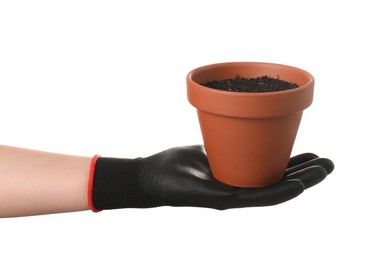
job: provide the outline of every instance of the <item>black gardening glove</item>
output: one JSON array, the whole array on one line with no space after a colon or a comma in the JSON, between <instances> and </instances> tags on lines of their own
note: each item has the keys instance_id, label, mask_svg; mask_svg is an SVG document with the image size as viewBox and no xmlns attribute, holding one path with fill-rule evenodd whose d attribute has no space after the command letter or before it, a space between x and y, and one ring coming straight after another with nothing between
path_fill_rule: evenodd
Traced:
<instances>
[{"instance_id":1,"label":"black gardening glove","mask_svg":"<svg viewBox=\"0 0 392 260\"><path fill-rule=\"evenodd\" d=\"M278 183L267 187L257 188L239 188L226 185L214 179L211 172L203 146L190 146L173 148L146 158L129 159L103 158L97 159L94 173L92 189L92 202L97 210L124 208L145 208L163 206L189 206L221 209L275 205L291 199L302 193L306 189L322 181L334 168L332 161L318 157L311 153L304 154L291 158L284 178Z\"/></svg>"}]
</instances>

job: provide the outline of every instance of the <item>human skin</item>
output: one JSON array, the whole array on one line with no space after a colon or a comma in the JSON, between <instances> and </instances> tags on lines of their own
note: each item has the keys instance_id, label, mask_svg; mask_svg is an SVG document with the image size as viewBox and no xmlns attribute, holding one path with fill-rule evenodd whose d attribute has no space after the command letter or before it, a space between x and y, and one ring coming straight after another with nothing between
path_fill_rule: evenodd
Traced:
<instances>
[{"instance_id":1,"label":"human skin","mask_svg":"<svg viewBox=\"0 0 392 260\"><path fill-rule=\"evenodd\" d=\"M11 217L35 215L77 211L88 210L87 192L91 157L87 157L59 154L32 150L0 145L0 217Z\"/></svg>"}]
</instances>

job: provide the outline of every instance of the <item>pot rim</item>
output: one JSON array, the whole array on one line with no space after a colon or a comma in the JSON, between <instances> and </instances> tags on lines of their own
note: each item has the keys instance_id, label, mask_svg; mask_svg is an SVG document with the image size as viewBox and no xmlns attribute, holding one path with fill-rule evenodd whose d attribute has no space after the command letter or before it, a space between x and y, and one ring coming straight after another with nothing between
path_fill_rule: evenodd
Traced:
<instances>
[{"instance_id":1,"label":"pot rim","mask_svg":"<svg viewBox=\"0 0 392 260\"><path fill-rule=\"evenodd\" d=\"M314 86L314 78L309 72L295 67L281 64L261 62L226 62L207 65L197 68L188 73L186 78L187 84L188 99L190 103L198 109L211 113L226 116L244 118L277 117L302 111L312 103ZM294 82L300 86L297 88L288 90L272 92L234 92L214 89L206 87L195 81L194 77L199 77L198 81L206 81L218 79L222 79L226 77L233 77L238 69L238 74L246 74L244 76L260 74L259 71L263 70L265 75L269 76L278 72L284 76L280 79ZM294 80L286 79L293 78Z\"/></svg>"},{"instance_id":2,"label":"pot rim","mask_svg":"<svg viewBox=\"0 0 392 260\"><path fill-rule=\"evenodd\" d=\"M292 93L303 91L303 88L307 88L312 87L312 84L314 84L314 77L308 72L302 69L293 66L275 63L263 62L255 62L239 61L237 62L227 62L217 63L201 66L190 71L187 76L188 79L196 84L195 88L196 87L203 89L205 91L223 95L242 96L261 96L259 95L265 96L286 95ZM283 67L289 69L296 70L308 76L309 80L304 84L299 85L299 87L292 89L280 91L268 92L237 92L222 90L215 89L204 86L197 82L193 80L193 76L197 73L208 70L209 69L213 69L218 67L231 66L236 66L234 65L247 66L257 65L258 66L263 65L273 67Z\"/></svg>"}]
</instances>

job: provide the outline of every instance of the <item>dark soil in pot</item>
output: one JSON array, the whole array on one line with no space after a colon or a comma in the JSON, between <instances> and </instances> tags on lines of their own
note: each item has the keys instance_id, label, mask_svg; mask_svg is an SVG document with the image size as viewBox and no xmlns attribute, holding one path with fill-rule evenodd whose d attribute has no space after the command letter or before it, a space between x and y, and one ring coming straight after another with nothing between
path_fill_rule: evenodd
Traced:
<instances>
[{"instance_id":1,"label":"dark soil in pot","mask_svg":"<svg viewBox=\"0 0 392 260\"><path fill-rule=\"evenodd\" d=\"M272 78L267 76L263 76L255 78L249 78L238 76L234 78L230 79L218 80L210 81L205 83L201 83L201 85L214 89L235 92L271 92L282 91L292 89L299 87L297 84L274 78Z\"/></svg>"}]
</instances>

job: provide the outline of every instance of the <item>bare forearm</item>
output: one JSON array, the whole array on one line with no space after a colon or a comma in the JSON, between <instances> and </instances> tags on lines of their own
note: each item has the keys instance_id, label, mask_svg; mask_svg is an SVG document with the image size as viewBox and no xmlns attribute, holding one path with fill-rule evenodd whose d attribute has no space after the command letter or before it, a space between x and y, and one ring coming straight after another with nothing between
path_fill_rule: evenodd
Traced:
<instances>
[{"instance_id":1,"label":"bare forearm","mask_svg":"<svg viewBox=\"0 0 392 260\"><path fill-rule=\"evenodd\" d=\"M22 216L86 210L88 209L87 196L88 178L91 158L43 152L0 145L0 217Z\"/></svg>"}]
</instances>

